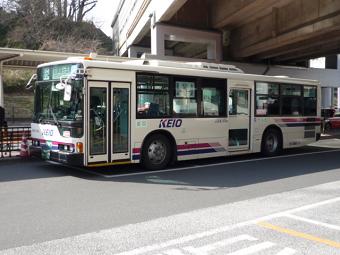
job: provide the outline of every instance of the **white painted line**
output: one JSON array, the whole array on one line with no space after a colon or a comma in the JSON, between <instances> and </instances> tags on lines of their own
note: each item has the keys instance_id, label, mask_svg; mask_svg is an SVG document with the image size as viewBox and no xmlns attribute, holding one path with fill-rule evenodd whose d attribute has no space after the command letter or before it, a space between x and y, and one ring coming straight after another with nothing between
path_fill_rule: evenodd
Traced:
<instances>
[{"instance_id":1,"label":"white painted line","mask_svg":"<svg viewBox=\"0 0 340 255\"><path fill-rule=\"evenodd\" d=\"M265 242L258 244L250 246L251 247L244 248L235 252L229 253L227 254L230 255L246 255L253 254L258 252L272 247L276 245L275 244L271 242Z\"/></svg>"},{"instance_id":2,"label":"white painted line","mask_svg":"<svg viewBox=\"0 0 340 255\"><path fill-rule=\"evenodd\" d=\"M174 168L162 170L154 171L146 171L134 173L123 174L111 175L107 175L93 172L93 174L95 174L105 178L116 178L134 176L135 176L160 173L172 172L183 171L198 168L210 167L215 166L231 165L234 164L252 162L277 159L283 158L287 158L301 156L319 154L327 153L332 152L340 152L340 149L337 149L333 150L324 151L316 152L312 152L296 154L282 155L274 157L266 157L251 159L245 160L241 160L229 162L225 162L210 164L197 165L193 166L178 168Z\"/></svg>"},{"instance_id":3,"label":"white painted line","mask_svg":"<svg viewBox=\"0 0 340 255\"><path fill-rule=\"evenodd\" d=\"M340 202L340 196L335 198L331 199L311 204L292 209L273 214L262 217L256 219L238 223L233 225L225 226L207 231L194 234L179 238L167 241L159 244L155 244L142 247L129 251L120 253L115 255L137 255L145 253L163 249L172 246L192 241L197 239L204 238L217 234L229 231L234 229L243 227L255 224L262 221L267 221L273 219L273 218L284 217L285 215L307 210L315 208L321 206L333 203Z\"/></svg>"},{"instance_id":4,"label":"white painted line","mask_svg":"<svg viewBox=\"0 0 340 255\"><path fill-rule=\"evenodd\" d=\"M293 249L289 248L286 248L284 249L275 255L291 255L296 253L297 251Z\"/></svg>"},{"instance_id":5,"label":"white painted line","mask_svg":"<svg viewBox=\"0 0 340 255\"><path fill-rule=\"evenodd\" d=\"M157 255L165 255L163 254L168 255L184 255L186 254L182 254L184 253L178 249L171 249L173 250L169 250L159 254Z\"/></svg>"},{"instance_id":6,"label":"white painted line","mask_svg":"<svg viewBox=\"0 0 340 255\"><path fill-rule=\"evenodd\" d=\"M290 214L285 214L287 215L283 215L286 217L300 221L301 221L312 224L324 227L331 229L340 231L340 226L335 225L322 222L310 219L303 217Z\"/></svg>"},{"instance_id":7,"label":"white painted line","mask_svg":"<svg viewBox=\"0 0 340 255\"><path fill-rule=\"evenodd\" d=\"M199 254L203 255L204 254L208 254L214 250L221 248L225 246L229 245L242 241L254 241L258 240L258 239L248 235L242 235L238 236L213 243L200 247L195 247L191 246L183 247L182 249L192 254Z\"/></svg>"}]
</instances>

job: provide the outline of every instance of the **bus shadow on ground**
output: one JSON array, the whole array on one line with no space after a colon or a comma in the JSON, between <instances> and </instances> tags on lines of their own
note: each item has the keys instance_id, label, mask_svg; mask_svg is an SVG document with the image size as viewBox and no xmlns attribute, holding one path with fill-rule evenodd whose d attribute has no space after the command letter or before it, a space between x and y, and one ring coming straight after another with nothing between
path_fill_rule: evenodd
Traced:
<instances>
[{"instance_id":1,"label":"bus shadow on ground","mask_svg":"<svg viewBox=\"0 0 340 255\"><path fill-rule=\"evenodd\" d=\"M165 171L149 171L144 174L137 174L141 171L145 171L139 166L119 167L119 169L105 168L95 171L100 174L107 173L107 177L98 178L95 180L100 181L143 183L153 185L172 185L175 189L182 190L202 191L218 189L223 189L243 186L276 180L328 171L334 171L322 179L315 179L316 184L334 180L340 177L340 159L338 150L331 152L329 148L311 146L307 146L302 148L286 150L282 157L262 158L259 154L255 154L240 156L213 158L201 160L195 160L180 162Z\"/></svg>"},{"instance_id":2,"label":"bus shadow on ground","mask_svg":"<svg viewBox=\"0 0 340 255\"><path fill-rule=\"evenodd\" d=\"M285 150L281 157L265 159L259 154L251 154L239 156L223 157L185 161L178 162L164 171L147 171L138 164L95 168L76 168L60 165L51 164L37 159L33 159L25 161L21 159L0 162L0 182L7 182L21 180L49 178L70 176L83 179L97 181L128 182L175 185L178 189L183 188L191 189L196 186L200 190L205 190L215 188L227 188L246 185L261 182L336 169L340 168L340 157L334 152L315 154L308 155L314 152L323 152L334 150L326 147L310 146L306 146L301 148ZM301 154L301 156L288 156Z\"/></svg>"},{"instance_id":3,"label":"bus shadow on ground","mask_svg":"<svg viewBox=\"0 0 340 255\"><path fill-rule=\"evenodd\" d=\"M59 165L55 165L33 158L25 160L19 158L15 159L10 159L0 160L0 182L9 182L14 181L35 179L50 178L69 176L74 176L74 177L90 179L93 178L93 174L90 174L82 171L78 171L71 169L67 167L63 167Z\"/></svg>"}]
</instances>

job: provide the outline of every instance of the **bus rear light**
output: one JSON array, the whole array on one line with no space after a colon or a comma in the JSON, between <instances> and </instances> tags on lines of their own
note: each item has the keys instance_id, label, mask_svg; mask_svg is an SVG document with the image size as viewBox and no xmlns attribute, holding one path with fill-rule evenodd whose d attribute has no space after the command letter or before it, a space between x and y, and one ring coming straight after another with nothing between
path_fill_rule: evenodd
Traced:
<instances>
[{"instance_id":1,"label":"bus rear light","mask_svg":"<svg viewBox=\"0 0 340 255\"><path fill-rule=\"evenodd\" d=\"M77 142L76 145L76 152L79 153L83 153L83 143L79 142Z\"/></svg>"}]
</instances>

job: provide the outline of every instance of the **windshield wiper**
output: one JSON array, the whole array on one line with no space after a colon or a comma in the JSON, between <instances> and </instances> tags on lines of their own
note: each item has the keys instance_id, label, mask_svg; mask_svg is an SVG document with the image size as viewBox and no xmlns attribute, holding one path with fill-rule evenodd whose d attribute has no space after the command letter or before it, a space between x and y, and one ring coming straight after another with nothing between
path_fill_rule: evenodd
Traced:
<instances>
[{"instance_id":1,"label":"windshield wiper","mask_svg":"<svg viewBox=\"0 0 340 255\"><path fill-rule=\"evenodd\" d=\"M49 105L49 111L50 111L53 118L54 122L57 126L57 127L61 127L61 125L57 118L56 117L54 111L53 113L52 107L53 106Z\"/></svg>"}]
</instances>

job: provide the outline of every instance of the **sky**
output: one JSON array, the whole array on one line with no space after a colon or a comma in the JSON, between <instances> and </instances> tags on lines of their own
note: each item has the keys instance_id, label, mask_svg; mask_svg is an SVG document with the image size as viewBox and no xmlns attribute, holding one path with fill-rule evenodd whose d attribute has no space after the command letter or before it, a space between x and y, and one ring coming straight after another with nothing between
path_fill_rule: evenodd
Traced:
<instances>
[{"instance_id":1,"label":"sky","mask_svg":"<svg viewBox=\"0 0 340 255\"><path fill-rule=\"evenodd\" d=\"M120 0L98 0L98 2L95 8L91 11L87 17L88 20L92 20L98 28L100 28L104 33L110 37L112 37L112 33L111 24L113 20L114 15L119 4Z\"/></svg>"}]
</instances>

